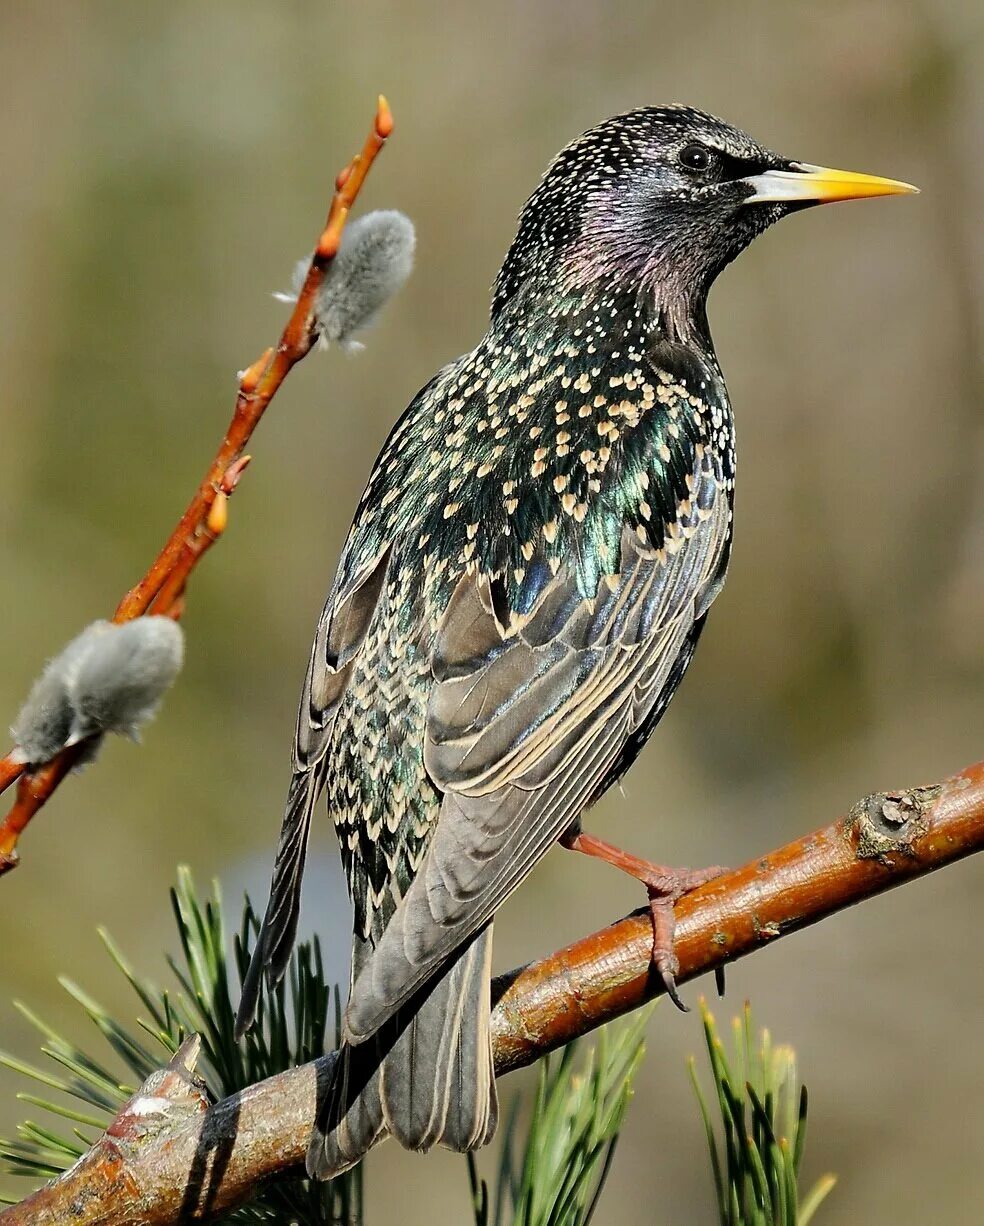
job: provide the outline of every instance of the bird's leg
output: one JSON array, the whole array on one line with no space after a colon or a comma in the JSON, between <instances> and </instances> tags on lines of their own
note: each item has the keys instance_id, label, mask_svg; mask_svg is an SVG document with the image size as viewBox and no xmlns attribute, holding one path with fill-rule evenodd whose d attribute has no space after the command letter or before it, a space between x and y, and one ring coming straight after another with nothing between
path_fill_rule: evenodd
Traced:
<instances>
[{"instance_id":1,"label":"bird's leg","mask_svg":"<svg viewBox=\"0 0 984 1226\"><path fill-rule=\"evenodd\" d=\"M717 866L701 870L675 869L653 863L627 852L593 835L572 829L560 837L561 845L571 850L578 851L603 861L630 875L647 888L653 927L653 963L663 982L668 995L681 1011L688 1011L676 989L676 976L679 971L679 962L674 951L674 904L680 897L727 871ZM723 994L723 976L717 978L719 991Z\"/></svg>"}]
</instances>

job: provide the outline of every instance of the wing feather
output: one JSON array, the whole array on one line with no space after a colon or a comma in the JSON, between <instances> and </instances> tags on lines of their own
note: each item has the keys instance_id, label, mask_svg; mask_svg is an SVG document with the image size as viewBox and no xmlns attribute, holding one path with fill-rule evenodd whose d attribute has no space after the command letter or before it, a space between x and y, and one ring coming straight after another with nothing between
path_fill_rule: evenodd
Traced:
<instances>
[{"instance_id":1,"label":"wing feather","mask_svg":"<svg viewBox=\"0 0 984 1226\"><path fill-rule=\"evenodd\" d=\"M237 1036L245 1032L254 1020L262 975L275 985L284 974L296 936L302 880L313 810L324 786L327 765L326 754L333 723L385 582L390 550L384 549L362 566L330 596L321 615L312 648L298 712L293 751L293 769L272 878L270 896L261 929L244 982L236 1023Z\"/></svg>"}]
</instances>

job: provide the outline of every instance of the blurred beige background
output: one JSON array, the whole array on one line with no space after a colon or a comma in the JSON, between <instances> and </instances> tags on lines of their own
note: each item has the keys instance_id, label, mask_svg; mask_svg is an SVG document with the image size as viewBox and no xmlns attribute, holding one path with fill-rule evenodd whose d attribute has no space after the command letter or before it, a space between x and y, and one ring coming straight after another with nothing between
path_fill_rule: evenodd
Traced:
<instances>
[{"instance_id":1,"label":"blurred beige background","mask_svg":"<svg viewBox=\"0 0 984 1226\"><path fill-rule=\"evenodd\" d=\"M399 126L365 193L364 205L401 207L419 226L419 268L357 358L316 354L293 375L251 446L256 461L233 504L230 531L194 579L187 619L189 664L142 748L113 742L96 768L66 785L23 840L24 866L0 885L0 1045L27 1058L39 1044L8 1002L17 996L81 1039L87 1026L54 982L67 971L112 1008L134 1012L94 933L104 923L143 971L163 975L162 946L174 944L166 892L178 860L222 881L235 910L244 883L262 897L281 810L296 696L312 627L363 480L394 417L436 367L473 344L485 326L489 287L521 204L554 151L586 126L629 105L681 99L721 114L792 157L901 177L924 187L921 197L823 209L784 222L729 269L711 298L712 327L739 421L740 473L733 569L686 684L624 789L598 806L591 827L667 863L739 862L832 818L867 790L932 781L984 754L984 543L981 200L984 195L984 11L974 0L648 3L318 3L5 4L0 7L0 571L4 578L0 718L9 722L40 663L91 618L106 614L155 553L210 457L232 406L236 372L274 340L285 313L271 298L317 233L335 171L360 143L379 89L390 97ZM984 977L978 952L984 865L970 861L785 941L730 970L730 1009L750 995L760 1020L798 1048L815 1109L809 1167L841 1174L823 1226L980 1222L984 1188ZM710 1181L682 1057L699 1046L699 1020L661 1007L651 1025L650 1052L599 1221L611 1226L713 1222ZM640 894L615 873L557 851L497 921L499 967L530 959L640 904ZM397 1210L405 1226L467 1220L465 1167L449 1155L422 1160L386 1146L368 1160L370 1226ZM326 932L343 975L347 910L324 832L306 914ZM0 1132L21 1116L14 1078L0 1074Z\"/></svg>"}]
</instances>

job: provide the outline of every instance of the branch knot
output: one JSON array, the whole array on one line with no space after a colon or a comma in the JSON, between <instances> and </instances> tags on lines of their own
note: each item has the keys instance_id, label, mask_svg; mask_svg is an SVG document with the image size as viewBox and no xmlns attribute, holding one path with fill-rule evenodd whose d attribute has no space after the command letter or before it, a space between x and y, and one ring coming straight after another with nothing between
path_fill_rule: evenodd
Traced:
<instances>
[{"instance_id":1,"label":"branch knot","mask_svg":"<svg viewBox=\"0 0 984 1226\"><path fill-rule=\"evenodd\" d=\"M914 842L927 832L930 810L942 791L939 785L897 791L874 793L857 802L850 811L846 824L848 837L854 842L858 859L875 859L887 867L893 866L888 857L894 853L915 859Z\"/></svg>"},{"instance_id":2,"label":"branch knot","mask_svg":"<svg viewBox=\"0 0 984 1226\"><path fill-rule=\"evenodd\" d=\"M163 1132L169 1132L193 1117L204 1114L212 1104L203 1079L194 1072L201 1048L201 1038L191 1034L181 1045L167 1066L150 1074L137 1091L123 1106L105 1134L117 1143L137 1143Z\"/></svg>"}]
</instances>

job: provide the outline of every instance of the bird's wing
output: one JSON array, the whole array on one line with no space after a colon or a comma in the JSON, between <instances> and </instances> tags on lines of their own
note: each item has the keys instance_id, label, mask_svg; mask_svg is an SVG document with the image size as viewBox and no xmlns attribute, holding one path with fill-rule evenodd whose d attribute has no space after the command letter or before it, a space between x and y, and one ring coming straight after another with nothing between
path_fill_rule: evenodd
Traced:
<instances>
[{"instance_id":1,"label":"bird's wing","mask_svg":"<svg viewBox=\"0 0 984 1226\"><path fill-rule=\"evenodd\" d=\"M443 617L433 664L435 679L428 710L425 765L443 797L439 818L419 871L353 984L346 1018L347 1038L357 1042L372 1034L473 934L479 931L553 843L612 778L627 740L659 703L695 628L723 581L731 510L720 466L712 452L699 447L690 499L659 550L646 544L632 527L623 531L619 572L602 580L594 600L584 600L571 574L561 566L526 619L507 630L496 614L497 600L487 577L467 575L459 582Z\"/></svg>"},{"instance_id":2,"label":"bird's wing","mask_svg":"<svg viewBox=\"0 0 984 1226\"><path fill-rule=\"evenodd\" d=\"M344 561L339 579L320 617L305 678L297 720L292 757L293 772L275 862L268 904L260 934L244 983L236 1030L241 1033L252 1023L263 970L273 985L283 976L296 935L301 886L312 812L324 785L327 747L336 715L386 579L390 551L384 547L345 578Z\"/></svg>"}]
</instances>

